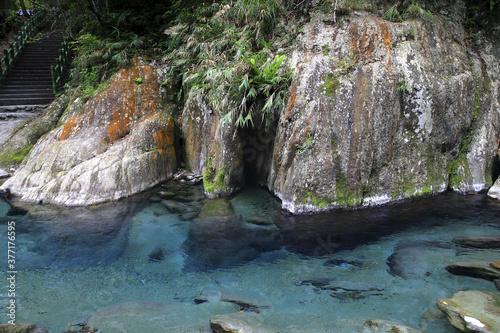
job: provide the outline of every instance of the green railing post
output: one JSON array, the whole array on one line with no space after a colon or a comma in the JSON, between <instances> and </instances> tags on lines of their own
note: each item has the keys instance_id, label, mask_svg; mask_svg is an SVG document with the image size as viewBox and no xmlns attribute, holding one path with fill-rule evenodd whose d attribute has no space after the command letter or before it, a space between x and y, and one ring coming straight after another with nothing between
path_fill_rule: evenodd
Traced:
<instances>
[{"instance_id":1,"label":"green railing post","mask_svg":"<svg viewBox=\"0 0 500 333\"><path fill-rule=\"evenodd\" d=\"M4 51L4 56L0 62L0 86L2 85L3 79L10 70L16 58L20 55L29 39L35 35L40 27L42 27L45 22L45 16L43 11L36 11L21 28L19 33L16 37L14 43L9 44L9 49Z\"/></svg>"},{"instance_id":2,"label":"green railing post","mask_svg":"<svg viewBox=\"0 0 500 333\"><path fill-rule=\"evenodd\" d=\"M54 94L57 94L57 90L56 75L54 66L51 66L52 85L53 90Z\"/></svg>"}]
</instances>

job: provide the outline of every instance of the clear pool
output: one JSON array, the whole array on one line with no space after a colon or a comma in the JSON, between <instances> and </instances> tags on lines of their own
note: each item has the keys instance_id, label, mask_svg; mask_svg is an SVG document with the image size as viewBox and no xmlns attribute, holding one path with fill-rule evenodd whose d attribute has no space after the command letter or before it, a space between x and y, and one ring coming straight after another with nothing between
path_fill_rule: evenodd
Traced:
<instances>
[{"instance_id":1,"label":"clear pool","mask_svg":"<svg viewBox=\"0 0 500 333\"><path fill-rule=\"evenodd\" d=\"M0 201L0 241L2 253L7 253L7 223L13 221L16 225L16 322L31 322L45 327L51 332L62 332L89 321L104 333L125 332L210 332L209 320L212 316L251 310L250 320L262 331L283 332L357 332L366 320L376 318L395 321L434 333L449 332L454 330L435 306L435 299L450 297L459 290L496 290L492 282L450 274L443 267L457 261L500 260L500 251L464 249L452 242L453 237L473 235L500 236L500 203L489 199L484 195L464 196L453 193L377 208L297 216L282 213L278 202L264 190L250 187L230 199L205 200L200 187L169 183L163 187L132 199L96 207L70 208L35 206L28 211L14 210L4 201ZM8 322L7 312L9 284L7 280L7 256L4 254L0 304L5 314L0 319L2 323ZM221 294L234 292L258 307L247 307L219 300Z\"/></svg>"}]
</instances>

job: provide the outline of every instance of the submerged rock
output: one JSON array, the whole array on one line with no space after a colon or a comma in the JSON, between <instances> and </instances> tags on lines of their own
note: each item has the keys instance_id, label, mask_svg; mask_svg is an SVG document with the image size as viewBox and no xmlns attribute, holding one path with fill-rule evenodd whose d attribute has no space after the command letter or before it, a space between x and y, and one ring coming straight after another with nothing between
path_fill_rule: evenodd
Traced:
<instances>
[{"instance_id":1,"label":"submerged rock","mask_svg":"<svg viewBox=\"0 0 500 333\"><path fill-rule=\"evenodd\" d=\"M44 328L35 324L27 323L15 323L14 325L7 323L9 324L1 324L0 327L0 333L48 333L48 331Z\"/></svg>"},{"instance_id":2,"label":"submerged rock","mask_svg":"<svg viewBox=\"0 0 500 333\"><path fill-rule=\"evenodd\" d=\"M247 291L241 290L226 290L222 292L221 299L222 301L231 302L245 308L248 307L264 308L271 307L274 303L268 298L259 294Z\"/></svg>"},{"instance_id":3,"label":"submerged rock","mask_svg":"<svg viewBox=\"0 0 500 333\"><path fill-rule=\"evenodd\" d=\"M421 278L433 273L432 272L435 268L432 264L428 263L427 257L437 256L441 256L443 252L447 250L451 252L450 246L445 243L430 241L416 241L414 242L400 244L396 247L392 255L388 257L387 264L389 267L389 274L400 277L404 279L417 278Z\"/></svg>"},{"instance_id":4,"label":"submerged rock","mask_svg":"<svg viewBox=\"0 0 500 333\"><path fill-rule=\"evenodd\" d=\"M500 278L500 269L495 268L491 266L489 262L459 262L445 267L447 271L453 274L469 276L474 277L481 278L493 281Z\"/></svg>"},{"instance_id":5,"label":"submerged rock","mask_svg":"<svg viewBox=\"0 0 500 333\"><path fill-rule=\"evenodd\" d=\"M484 249L500 249L500 237L490 236L465 236L463 237L457 237L453 239L453 242L459 245L464 247L468 247Z\"/></svg>"},{"instance_id":6,"label":"submerged rock","mask_svg":"<svg viewBox=\"0 0 500 333\"><path fill-rule=\"evenodd\" d=\"M456 293L450 298L437 300L437 305L439 309L445 313L453 326L462 332L476 332L489 333L500 332L500 294L495 292L479 291L461 291Z\"/></svg>"},{"instance_id":7,"label":"submerged rock","mask_svg":"<svg viewBox=\"0 0 500 333\"><path fill-rule=\"evenodd\" d=\"M271 325L265 323L263 319L257 314L250 312L244 312L240 313L237 313L215 316L210 319L210 326L215 333L275 333L280 331Z\"/></svg>"},{"instance_id":8,"label":"submerged rock","mask_svg":"<svg viewBox=\"0 0 500 333\"><path fill-rule=\"evenodd\" d=\"M394 332L403 333L423 333L423 331L404 325L397 323L389 321L378 319L372 319L366 321L361 329L361 333L396 333Z\"/></svg>"},{"instance_id":9,"label":"submerged rock","mask_svg":"<svg viewBox=\"0 0 500 333\"><path fill-rule=\"evenodd\" d=\"M88 205L117 200L143 191L169 179L176 169L176 157L174 149L174 122L169 113L159 107L159 86L152 67L147 65L141 65L137 63L130 69L123 69L117 73L108 88L85 103L80 98L72 102L68 109L64 124L44 136L33 148L27 157L26 161L16 173L3 184L1 188L10 190L13 195L20 197L22 201L52 203L72 206L79 205ZM143 80L141 85L133 81L139 76Z\"/></svg>"},{"instance_id":10,"label":"submerged rock","mask_svg":"<svg viewBox=\"0 0 500 333\"><path fill-rule=\"evenodd\" d=\"M88 320L87 325L99 328L99 331L112 333L125 331L130 332L166 332L170 333L187 332L203 332L209 329L209 321L212 316L226 313L230 313L235 311L234 305L222 302L215 303L195 304L152 302L146 301L133 301L120 303L104 308L93 313Z\"/></svg>"}]
</instances>

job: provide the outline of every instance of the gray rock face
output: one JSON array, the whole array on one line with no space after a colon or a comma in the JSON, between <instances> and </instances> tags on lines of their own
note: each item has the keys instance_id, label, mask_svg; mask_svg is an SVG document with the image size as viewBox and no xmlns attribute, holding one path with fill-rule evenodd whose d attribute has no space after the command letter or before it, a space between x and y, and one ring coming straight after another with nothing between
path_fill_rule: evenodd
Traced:
<instances>
[{"instance_id":1,"label":"gray rock face","mask_svg":"<svg viewBox=\"0 0 500 333\"><path fill-rule=\"evenodd\" d=\"M488 196L489 196L495 199L499 199L500 201L500 178L498 178L495 182L493 186L488 190Z\"/></svg>"},{"instance_id":2,"label":"gray rock face","mask_svg":"<svg viewBox=\"0 0 500 333\"><path fill-rule=\"evenodd\" d=\"M329 26L319 14L311 20L291 57L291 67L297 69L297 75L290 90L290 97L287 107L283 109L275 143L273 165L269 179L269 188L283 200L283 206L293 212L318 211L335 207L367 206L445 190L448 185L448 170L458 155L460 143L474 116L474 73L468 64L469 60L461 44L453 40L464 33L451 22L437 18L434 24L411 21L394 24L366 14L351 17L340 26ZM316 141L309 146L310 154L299 153L295 144L305 145L309 136ZM486 164L484 157L475 163ZM467 184L481 182L471 179Z\"/></svg>"},{"instance_id":3,"label":"gray rock face","mask_svg":"<svg viewBox=\"0 0 500 333\"><path fill-rule=\"evenodd\" d=\"M174 148L174 123L169 115L159 109L159 87L151 66L137 65L129 69L123 69L116 75L109 88L84 104L78 99L74 101L69 108L64 125L45 135L30 152L24 165L9 179L2 185L2 189L9 189L14 196L20 197L22 201L61 204L70 206L95 204L120 199L145 190L171 177L176 167L176 158ZM133 81L138 77L142 78L142 84L137 84Z\"/></svg>"},{"instance_id":4,"label":"gray rock face","mask_svg":"<svg viewBox=\"0 0 500 333\"><path fill-rule=\"evenodd\" d=\"M500 308L498 305L500 301L500 294L493 292L471 291L461 291L451 296L453 298L437 300L437 307L447 315L452 325L462 332L478 332L487 333L500 332Z\"/></svg>"},{"instance_id":5,"label":"gray rock face","mask_svg":"<svg viewBox=\"0 0 500 333\"><path fill-rule=\"evenodd\" d=\"M256 170L249 171L250 166L244 159L245 145L251 130L241 131L220 122L222 110L212 110L206 102L192 94L185 106L183 117L183 128L190 165L196 171L209 171L210 180L204 187L211 196L229 194L250 181L265 185L281 200L283 208L294 213L322 211L338 207L370 206L444 191L449 187L462 192L482 190L492 185L492 163L498 147L497 140L500 134L498 92L500 68L496 43L483 39L480 53L468 55L464 42L465 35L460 22L437 14L427 20L410 20L399 23L388 22L368 13L355 13L342 18L340 23L333 25L327 14L315 11L287 55L290 68L295 69L295 76L290 87L288 101L282 109L274 128L264 130L256 126L254 135L271 137L256 154ZM252 171L255 179L244 179Z\"/></svg>"}]
</instances>

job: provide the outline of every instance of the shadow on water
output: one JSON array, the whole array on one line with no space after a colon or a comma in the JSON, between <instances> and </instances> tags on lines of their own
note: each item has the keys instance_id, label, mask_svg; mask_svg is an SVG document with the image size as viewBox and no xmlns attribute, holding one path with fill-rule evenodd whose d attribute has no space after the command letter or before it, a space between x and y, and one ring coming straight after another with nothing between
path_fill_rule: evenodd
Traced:
<instances>
[{"instance_id":1,"label":"shadow on water","mask_svg":"<svg viewBox=\"0 0 500 333\"><path fill-rule=\"evenodd\" d=\"M28 206L28 212L21 216L8 215L1 220L7 220L11 218L16 220L16 241L19 269L32 269L48 267L57 268L82 268L109 264L119 258L127 246L130 223L130 218L137 209L138 203L136 199L130 199L97 206L83 207L64 207L48 205L40 205ZM11 210L11 214L20 214L19 210Z\"/></svg>"},{"instance_id":2,"label":"shadow on water","mask_svg":"<svg viewBox=\"0 0 500 333\"><path fill-rule=\"evenodd\" d=\"M175 234L176 239L186 238L181 248L172 249L184 257L184 271L203 271L242 265L253 260L273 260L273 252L278 256L281 249L307 256L323 256L376 241L381 237L413 228L422 229L447 223L449 219L458 220L469 219L475 223L500 227L500 203L488 199L485 195L465 196L454 193L447 193L406 203L394 204L376 208L342 211L311 215L288 215L281 212L279 203L264 189L247 189L233 198L225 198L200 201L196 190L189 194L198 199L190 207L200 207L196 212L178 213L177 223L187 227L177 229L188 234ZM90 267L109 264L117 260L127 250L132 219L140 209L148 209L150 194L114 203L90 207L64 208L45 205L32 207L23 217L8 216L0 219L5 222L11 218L16 220L18 254L22 268L30 269L43 267L66 268ZM167 254L161 248L152 251L144 260L150 262L161 262ZM181 204L188 207L189 197L178 196ZM158 217L159 225L170 223L172 215L164 220ZM188 215L197 216L189 220L181 217ZM168 207L173 208L172 198Z\"/></svg>"},{"instance_id":3,"label":"shadow on water","mask_svg":"<svg viewBox=\"0 0 500 333\"><path fill-rule=\"evenodd\" d=\"M341 250L352 249L363 244L374 242L381 237L406 230L410 228L426 228L442 224L451 219L458 220L463 220L478 216L478 222L495 224L500 227L500 205L484 195L474 195L466 196L451 192L409 202L394 204L376 208L362 209L350 211L339 211L314 215L283 215L276 223L280 229L284 244L289 251L311 256L327 255ZM488 208L489 214L495 214L489 221L481 221L480 213Z\"/></svg>"}]
</instances>

